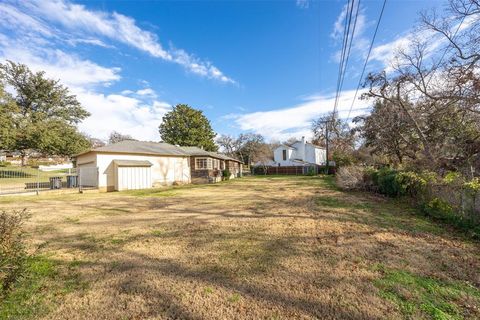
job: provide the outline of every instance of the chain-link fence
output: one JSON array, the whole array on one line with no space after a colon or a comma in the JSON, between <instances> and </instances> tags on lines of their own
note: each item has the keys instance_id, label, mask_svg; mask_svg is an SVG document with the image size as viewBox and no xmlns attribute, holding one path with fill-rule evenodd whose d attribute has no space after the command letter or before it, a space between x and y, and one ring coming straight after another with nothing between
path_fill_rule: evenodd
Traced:
<instances>
[{"instance_id":1,"label":"chain-link fence","mask_svg":"<svg viewBox=\"0 0 480 320\"><path fill-rule=\"evenodd\" d=\"M42 171L36 168L28 167L15 167L0 167L0 194L12 194L33 192L37 193L51 190L68 189L79 189L77 190L97 188L98 182L98 169L95 167L67 169L51 171Z\"/></svg>"}]
</instances>

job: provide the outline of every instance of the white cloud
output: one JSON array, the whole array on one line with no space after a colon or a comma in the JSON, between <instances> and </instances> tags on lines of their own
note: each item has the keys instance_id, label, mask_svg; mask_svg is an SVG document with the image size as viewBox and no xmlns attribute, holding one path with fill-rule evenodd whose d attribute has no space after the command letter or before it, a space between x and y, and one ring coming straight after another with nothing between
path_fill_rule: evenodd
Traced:
<instances>
[{"instance_id":1,"label":"white cloud","mask_svg":"<svg viewBox=\"0 0 480 320\"><path fill-rule=\"evenodd\" d=\"M83 107L89 111L92 115L79 125L80 130L95 137L106 139L111 131L115 130L143 140L159 140L158 128L163 116L170 108L170 104L157 100L157 96L154 90L150 88L145 88L137 90L125 90L120 94L105 94L101 93L106 86L121 79L120 68L101 66L92 61L84 59L74 54L68 53L49 45L48 39L17 30L16 37L10 37L4 29L8 29L1 25L0 32L0 63L9 60L25 64L34 71L45 71L47 78L60 79L61 83L67 85L72 93L76 95ZM34 22L27 22L33 25ZM41 36L46 36L42 32Z\"/></svg>"},{"instance_id":2,"label":"white cloud","mask_svg":"<svg viewBox=\"0 0 480 320\"><path fill-rule=\"evenodd\" d=\"M20 41L12 40L0 33L0 60L10 60L28 65L33 71L45 71L50 78L57 79L61 79L63 83L69 86L88 86L101 84L106 86L111 82L116 81L120 79L120 68L108 68L100 66L89 60L83 60L76 55L68 54L61 50L41 47Z\"/></svg>"},{"instance_id":3,"label":"white cloud","mask_svg":"<svg viewBox=\"0 0 480 320\"><path fill-rule=\"evenodd\" d=\"M94 45L106 48L113 48L113 46L111 45L109 45L98 39L72 39L68 40L68 42L75 46L75 45L80 44L85 44Z\"/></svg>"},{"instance_id":4,"label":"white cloud","mask_svg":"<svg viewBox=\"0 0 480 320\"><path fill-rule=\"evenodd\" d=\"M85 39L81 38L66 39L66 41L74 44L80 42L108 47L106 43L94 37L102 37L128 45L145 52L157 58L181 65L189 72L211 79L226 83L235 83L235 81L227 76L210 62L197 58L193 55L180 49L165 50L154 33L141 29L133 18L114 12L97 11L89 10L83 5L75 4L65 0L39 1L25 0L20 3L17 8L5 4L1 6L3 15L15 25L33 26L35 24L39 26L30 30L40 30L43 34L52 33L43 27L42 21L47 21L58 25L72 34L89 37Z\"/></svg>"},{"instance_id":5,"label":"white cloud","mask_svg":"<svg viewBox=\"0 0 480 320\"><path fill-rule=\"evenodd\" d=\"M350 59L365 59L369 45L369 40L365 33L365 32L372 22L367 21L365 10L361 5L357 7L357 2L354 3L352 16L355 16L358 7L358 13L357 18L350 56ZM347 16L348 3L342 7L342 10L334 23L330 37L335 41L337 45L342 46L345 20ZM340 62L341 49L334 53L332 57L335 62ZM352 19L352 29L353 27L353 17ZM354 64L350 63L350 67Z\"/></svg>"},{"instance_id":6,"label":"white cloud","mask_svg":"<svg viewBox=\"0 0 480 320\"><path fill-rule=\"evenodd\" d=\"M438 33L427 29L411 29L391 41L375 46L372 50L370 60L380 62L387 72L393 72L393 65L400 62L397 56L398 51L411 52L411 45L416 41L427 43L426 50L426 54L424 59L435 57L439 53L443 53L444 47L447 43L447 39ZM471 27L478 21L480 15L479 14L466 17L459 29L459 23L451 25L451 32L453 33L458 29L460 32Z\"/></svg>"},{"instance_id":7,"label":"white cloud","mask_svg":"<svg viewBox=\"0 0 480 320\"><path fill-rule=\"evenodd\" d=\"M296 0L296 6L302 9L308 9L310 4L310 0Z\"/></svg>"},{"instance_id":8,"label":"white cloud","mask_svg":"<svg viewBox=\"0 0 480 320\"><path fill-rule=\"evenodd\" d=\"M230 114L223 117L226 119L233 119L238 127L243 130L261 134L270 140L285 140L291 137L298 137L305 136L309 138L312 136L310 126L313 119L332 111L332 107L336 96L332 95L317 95L309 97L300 104L290 107L268 111L262 111L244 114ZM339 101L338 113L341 118L346 118L349 112L350 106L356 90L351 90L342 92ZM350 118L366 113L366 108L369 106L369 102L364 100L357 100L353 109L350 114ZM363 91L359 91L359 97Z\"/></svg>"},{"instance_id":9,"label":"white cloud","mask_svg":"<svg viewBox=\"0 0 480 320\"><path fill-rule=\"evenodd\" d=\"M136 92L137 95L144 96L156 97L157 96L154 90L150 88L144 88L146 89L141 89Z\"/></svg>"},{"instance_id":10,"label":"white cloud","mask_svg":"<svg viewBox=\"0 0 480 320\"><path fill-rule=\"evenodd\" d=\"M140 88L127 88L119 93L115 92L108 94L103 93L106 87L121 80L121 69L114 66L102 66L77 54L68 52L64 45L94 45L108 48L113 47L106 41L113 40L130 45L151 55L183 66L188 70L201 76L226 82L234 82L209 62L205 62L182 50L172 49L168 52L162 48L155 35L136 26L134 20L121 14L89 11L83 6L63 1L28 1L16 2L5 0L0 6L0 64L7 59L25 64L34 71L45 71L47 77L60 80L62 84L67 85L70 90L92 115L78 126L84 132L95 137L106 139L111 131L115 130L142 140L159 140L158 127L162 120L163 115L171 109L171 104L160 99L147 81L139 82Z\"/></svg>"},{"instance_id":11,"label":"white cloud","mask_svg":"<svg viewBox=\"0 0 480 320\"><path fill-rule=\"evenodd\" d=\"M80 130L90 135L103 139L107 139L111 131L118 131L124 134L128 134L137 139L154 141L158 141L160 138L158 131L158 127L162 120L163 115L170 110L170 104L160 101L146 102L140 99L118 94L105 95L94 91L87 91L80 89L74 89L73 91L81 103L92 115L80 124Z\"/></svg>"}]
</instances>

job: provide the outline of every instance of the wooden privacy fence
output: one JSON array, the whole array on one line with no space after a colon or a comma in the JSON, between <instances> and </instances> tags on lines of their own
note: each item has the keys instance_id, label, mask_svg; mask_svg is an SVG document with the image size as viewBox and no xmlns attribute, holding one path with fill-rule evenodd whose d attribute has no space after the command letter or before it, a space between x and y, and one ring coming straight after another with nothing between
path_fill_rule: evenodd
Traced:
<instances>
[{"instance_id":1,"label":"wooden privacy fence","mask_svg":"<svg viewBox=\"0 0 480 320\"><path fill-rule=\"evenodd\" d=\"M260 167L262 166L253 167L253 174L258 175L315 175L327 172L326 171L326 166L321 166L314 165L310 166L276 166ZM335 169L330 166L329 171L330 175L335 173Z\"/></svg>"}]
</instances>

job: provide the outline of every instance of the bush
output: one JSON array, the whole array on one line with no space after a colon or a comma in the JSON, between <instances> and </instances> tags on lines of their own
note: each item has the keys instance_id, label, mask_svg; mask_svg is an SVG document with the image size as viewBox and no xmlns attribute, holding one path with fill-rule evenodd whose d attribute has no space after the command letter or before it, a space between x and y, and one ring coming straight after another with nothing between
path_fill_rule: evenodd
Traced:
<instances>
[{"instance_id":1,"label":"bush","mask_svg":"<svg viewBox=\"0 0 480 320\"><path fill-rule=\"evenodd\" d=\"M231 175L230 171L228 169L224 169L222 172L223 179L225 180L229 180Z\"/></svg>"},{"instance_id":2,"label":"bush","mask_svg":"<svg viewBox=\"0 0 480 320\"><path fill-rule=\"evenodd\" d=\"M11 165L11 163L7 161L0 161L0 167L6 167Z\"/></svg>"},{"instance_id":3,"label":"bush","mask_svg":"<svg viewBox=\"0 0 480 320\"><path fill-rule=\"evenodd\" d=\"M29 166L33 168L37 168L42 165L43 166L48 166L54 164L54 162L48 161L40 161L36 159L29 159L27 162L27 166Z\"/></svg>"},{"instance_id":4,"label":"bush","mask_svg":"<svg viewBox=\"0 0 480 320\"><path fill-rule=\"evenodd\" d=\"M340 167L337 172L335 177L336 181L338 187L345 190L364 190L368 189L368 184L366 179L366 168L359 166L346 166L344 167Z\"/></svg>"},{"instance_id":5,"label":"bush","mask_svg":"<svg viewBox=\"0 0 480 320\"><path fill-rule=\"evenodd\" d=\"M23 223L29 216L25 208L22 210L16 210L9 213L5 211L0 212L0 297L12 286L12 284L16 281L23 271L27 257L28 258L24 241Z\"/></svg>"},{"instance_id":6,"label":"bush","mask_svg":"<svg viewBox=\"0 0 480 320\"><path fill-rule=\"evenodd\" d=\"M314 176L316 175L316 171L314 167L309 167L308 170L307 175L310 176Z\"/></svg>"}]
</instances>

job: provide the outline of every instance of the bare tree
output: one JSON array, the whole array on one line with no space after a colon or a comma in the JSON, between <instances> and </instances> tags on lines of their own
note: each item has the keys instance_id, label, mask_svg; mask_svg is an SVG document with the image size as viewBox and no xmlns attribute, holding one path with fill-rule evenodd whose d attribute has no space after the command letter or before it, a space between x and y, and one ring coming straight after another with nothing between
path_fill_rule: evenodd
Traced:
<instances>
[{"instance_id":1,"label":"bare tree","mask_svg":"<svg viewBox=\"0 0 480 320\"><path fill-rule=\"evenodd\" d=\"M112 144L120 142L126 140L136 140L133 138L129 135L125 135L120 133L116 131L112 131L110 134L108 141L108 144Z\"/></svg>"},{"instance_id":2,"label":"bare tree","mask_svg":"<svg viewBox=\"0 0 480 320\"><path fill-rule=\"evenodd\" d=\"M391 66L393 71L383 71L367 76L366 85L370 90L362 97L374 99L374 112L368 117L359 120L363 121L364 136L374 149L391 155L395 154L400 163L404 157L422 161L432 168L454 166L460 162L471 162L478 154L479 150L472 150L471 145L477 145L480 138L479 118L480 110L480 9L478 0L452 0L446 14L440 15L433 11L421 14L421 21L416 38L412 40L409 46L398 51ZM438 48L438 44L446 42L446 46Z\"/></svg>"}]
</instances>

